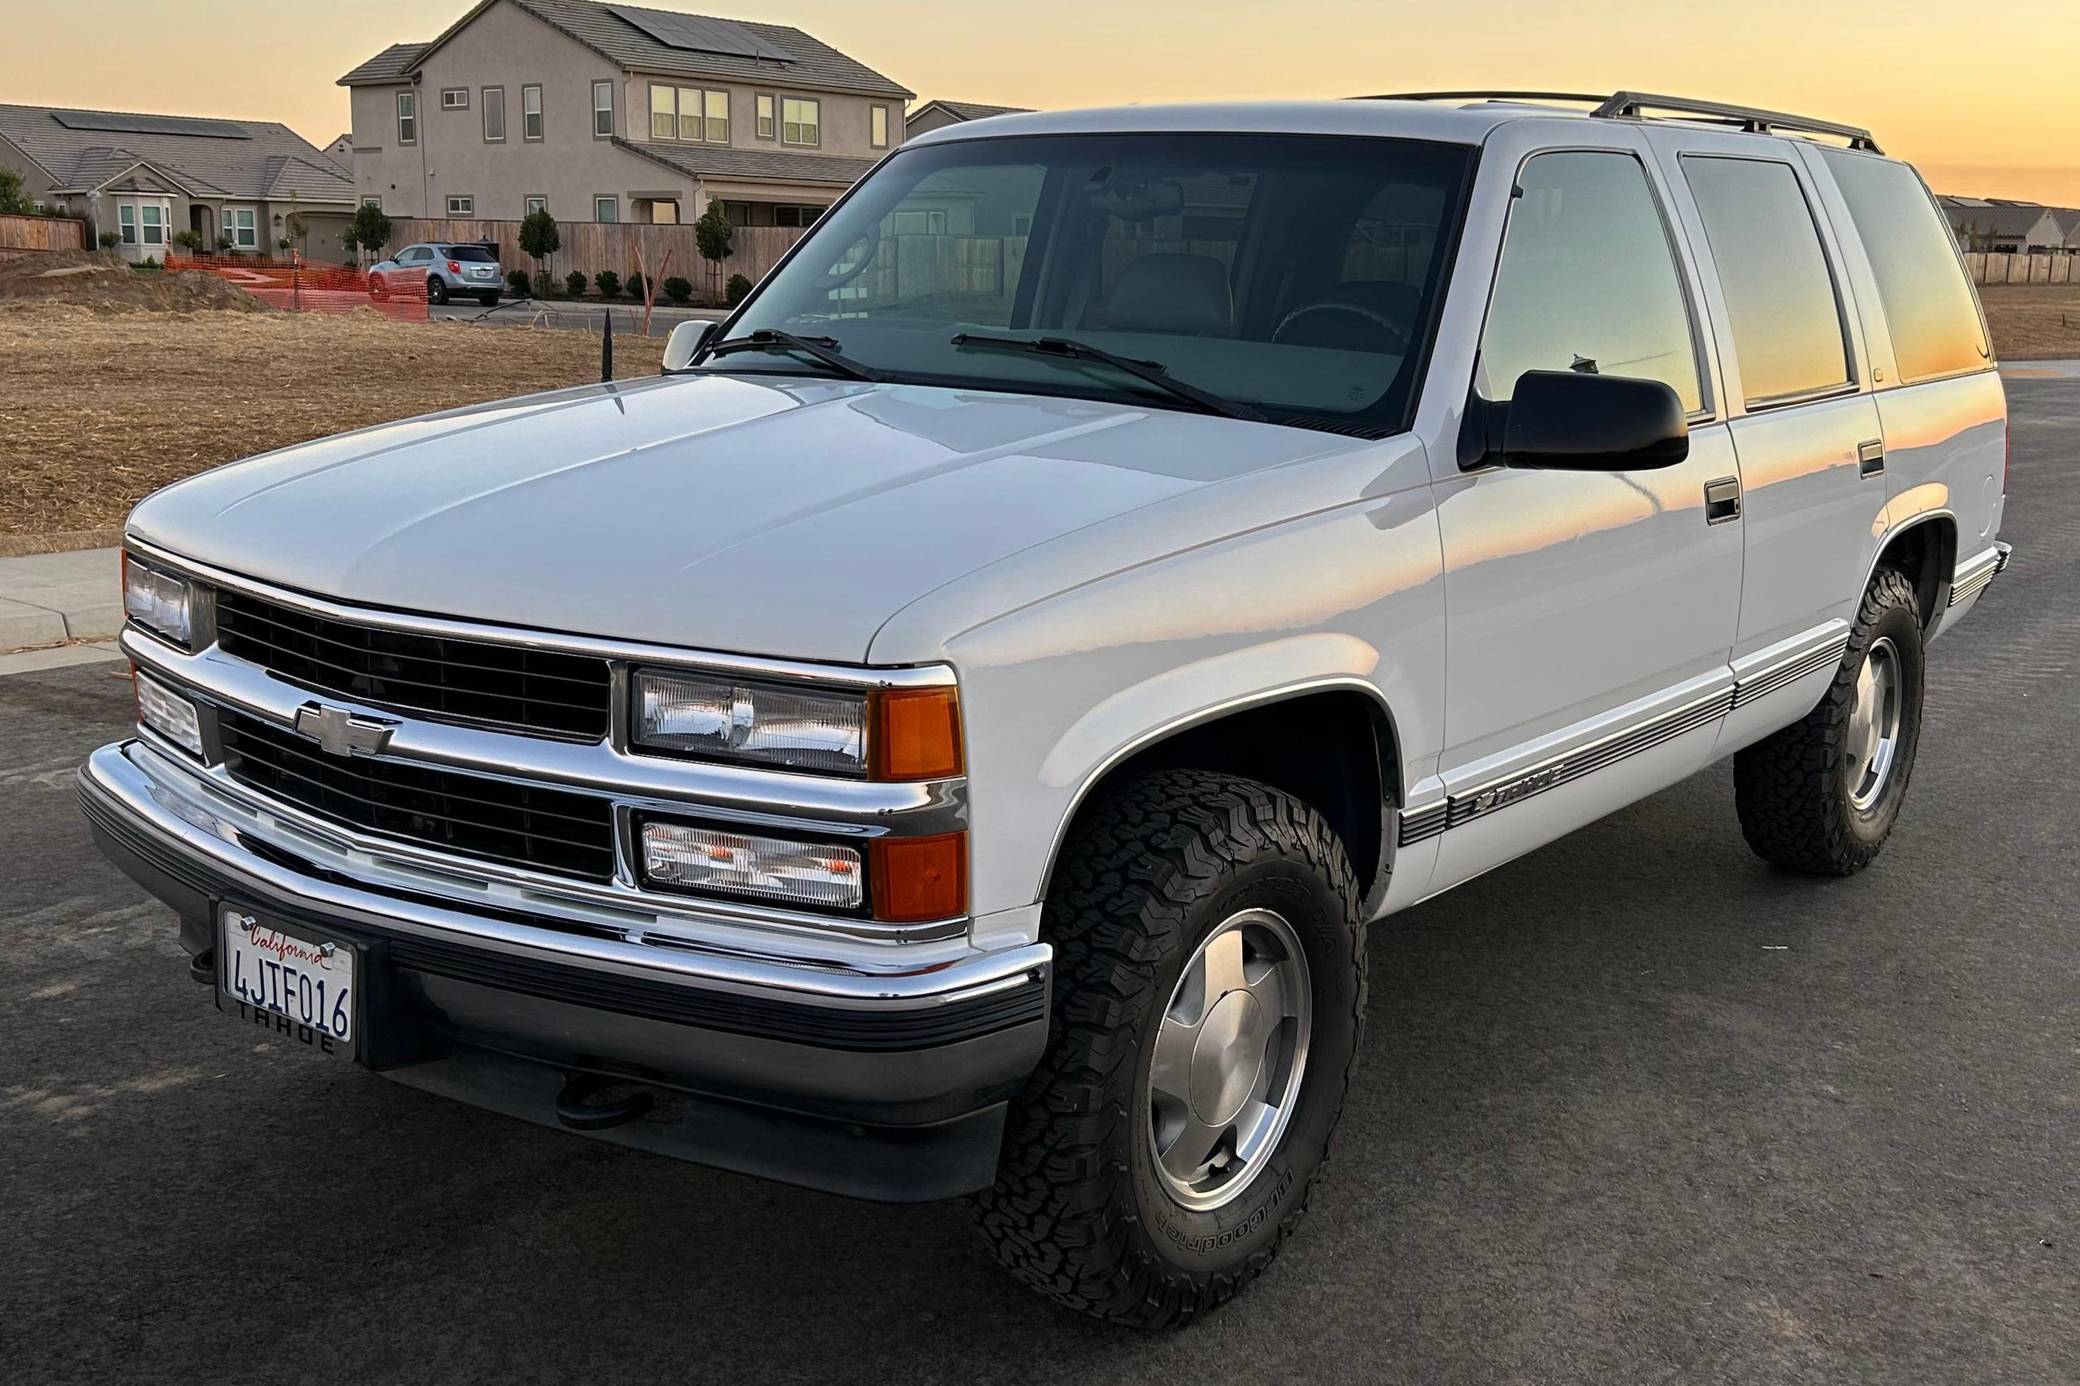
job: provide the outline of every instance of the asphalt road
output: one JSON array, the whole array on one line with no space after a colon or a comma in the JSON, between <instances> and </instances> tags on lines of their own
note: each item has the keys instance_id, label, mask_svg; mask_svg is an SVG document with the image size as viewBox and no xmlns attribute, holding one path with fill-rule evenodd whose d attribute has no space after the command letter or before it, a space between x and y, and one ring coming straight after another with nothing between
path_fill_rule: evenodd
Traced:
<instances>
[{"instance_id":1,"label":"asphalt road","mask_svg":"<svg viewBox=\"0 0 2080 1386\"><path fill-rule=\"evenodd\" d=\"M640 303L620 302L608 305L595 301L550 300L542 302L505 298L492 310L475 301L456 301L443 305L427 305L431 320L525 327L539 322L554 327L599 333L603 314L612 311L616 335L641 335L643 310ZM653 307L650 336L666 336L681 322L700 319L722 321L728 310L688 307L683 308L661 303Z\"/></svg>"},{"instance_id":2,"label":"asphalt road","mask_svg":"<svg viewBox=\"0 0 2080 1386\"><path fill-rule=\"evenodd\" d=\"M1880 864L1857 880L1821 885L1772 874L1740 842L1723 765L1376 930L1367 1051L1324 1188L1282 1261L1242 1299L1182 1334L1110 1332L1055 1309L999 1277L953 1204L904 1209L855 1204L635 1155L457 1107L316 1057L274 1049L210 1010L157 907L92 853L72 799L71 767L126 722L126 685L106 666L0 678L0 1380L52 1381L825 1381L1142 1383L1160 1381L2063 1383L2080 1381L2080 883L2080 699L2080 380L2014 384L2016 461L2007 531L2022 555L1970 622L1932 652L1928 727L1905 818Z\"/></svg>"}]
</instances>

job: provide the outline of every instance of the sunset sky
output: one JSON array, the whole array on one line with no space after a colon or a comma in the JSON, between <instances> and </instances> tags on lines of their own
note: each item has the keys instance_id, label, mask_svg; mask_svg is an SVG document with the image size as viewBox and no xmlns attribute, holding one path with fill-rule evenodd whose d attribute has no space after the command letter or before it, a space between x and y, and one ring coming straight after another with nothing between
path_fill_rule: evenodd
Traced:
<instances>
[{"instance_id":1,"label":"sunset sky","mask_svg":"<svg viewBox=\"0 0 2080 1386\"><path fill-rule=\"evenodd\" d=\"M1870 126L1886 149L1916 161L1939 191L2080 204L2080 110L2071 92L2080 52L2080 0L2012 0L1998 7L1904 0L1877 7L1812 0L1627 3L1622 0L1493 0L1483 7L1437 0L1254 0L1134 0L1130 3L1037 4L1029 0L649 0L653 6L798 25L930 98L1055 108L1141 101L1321 97L1437 87L1638 88L1794 110ZM430 39L468 8L468 0L209 0L201 4L145 0L5 1L8 60L0 101L282 120L321 145L347 128L347 96L334 79L389 42Z\"/></svg>"}]
</instances>

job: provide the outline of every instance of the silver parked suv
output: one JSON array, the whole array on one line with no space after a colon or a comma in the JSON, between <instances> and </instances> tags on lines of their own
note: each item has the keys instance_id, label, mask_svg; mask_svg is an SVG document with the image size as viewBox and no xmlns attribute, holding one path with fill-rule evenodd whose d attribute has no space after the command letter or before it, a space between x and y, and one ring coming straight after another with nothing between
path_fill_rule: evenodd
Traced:
<instances>
[{"instance_id":1,"label":"silver parked suv","mask_svg":"<svg viewBox=\"0 0 2080 1386\"><path fill-rule=\"evenodd\" d=\"M1876 859L1902 810L1920 745L1925 659L2004 567L2005 405L1974 291L1926 187L1862 131L1770 112L1639 95L1535 101L1460 96L1297 105L1150 107L976 121L906 143L831 211L726 324L680 327L660 379L570 390L340 435L201 475L147 499L129 519L125 587L140 725L81 771L81 795L103 849L175 910L194 979L239 1020L426 1090L633 1147L872 1199L973 1197L980 1229L1010 1272L1063 1303L1119 1323L1176 1325L1232 1295L1272 1261L1324 1165L1364 1025L1367 927L1731 755L1745 838L1779 869L1846 877Z\"/></svg>"},{"instance_id":2,"label":"silver parked suv","mask_svg":"<svg viewBox=\"0 0 2080 1386\"><path fill-rule=\"evenodd\" d=\"M371 296L380 299L398 296L417 298L423 295L432 304L446 304L456 295L475 297L487 307L497 305L505 283L495 249L482 244L426 243L405 246L394 256L371 267L367 273Z\"/></svg>"}]
</instances>

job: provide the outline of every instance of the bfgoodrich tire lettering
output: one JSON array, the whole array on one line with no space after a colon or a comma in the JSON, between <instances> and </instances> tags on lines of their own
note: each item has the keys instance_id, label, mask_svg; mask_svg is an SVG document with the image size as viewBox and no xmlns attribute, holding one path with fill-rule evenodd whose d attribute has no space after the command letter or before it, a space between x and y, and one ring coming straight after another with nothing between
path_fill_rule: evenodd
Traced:
<instances>
[{"instance_id":1,"label":"bfgoodrich tire lettering","mask_svg":"<svg viewBox=\"0 0 2080 1386\"><path fill-rule=\"evenodd\" d=\"M1268 1265L1305 1210L1347 1091L1364 1015L1363 925L1358 921L1358 888L1341 845L1318 815L1303 802L1253 781L1199 772L1163 772L1120 786L1085 815L1067 844L1045 907L1044 931L1057 950L1050 1048L1010 1115L999 1178L976 1202L976 1222L1003 1264L1021 1281L1069 1307L1113 1322L1149 1328L1179 1325L1232 1296ZM1166 1003L1202 940L1250 909L1277 912L1304 948L1312 1002L1307 1063L1283 1137L1233 1198L1204 1211L1183 1206L1168 1193L1145 1130L1151 1046Z\"/></svg>"},{"instance_id":2,"label":"bfgoodrich tire lettering","mask_svg":"<svg viewBox=\"0 0 2080 1386\"><path fill-rule=\"evenodd\" d=\"M1824 699L1804 719L1736 755L1736 804L1744 836L1757 855L1781 868L1812 874L1845 876L1861 870L1877 857L1897 820L1915 761L1922 713L1924 664L1921 621L1914 587L1902 573L1886 567L1878 572L1864 596L1845 657ZM1882 784L1867 784L1859 711L1859 688L1869 700L1873 654L1888 667L1881 684L1896 701L1896 734L1886 751Z\"/></svg>"}]
</instances>

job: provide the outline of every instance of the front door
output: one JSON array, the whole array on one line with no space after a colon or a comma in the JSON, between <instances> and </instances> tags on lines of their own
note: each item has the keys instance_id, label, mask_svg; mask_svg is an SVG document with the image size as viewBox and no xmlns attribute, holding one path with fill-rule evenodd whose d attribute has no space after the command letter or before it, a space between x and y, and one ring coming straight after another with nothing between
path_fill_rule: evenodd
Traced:
<instances>
[{"instance_id":1,"label":"front door","mask_svg":"<svg viewBox=\"0 0 2080 1386\"><path fill-rule=\"evenodd\" d=\"M1449 808L1431 889L1447 888L1685 775L1706 762L1731 689L1728 665L1741 587L1741 523L1723 500L1738 472L1726 426L1718 420L1670 220L1643 159L1627 148L1537 152L1519 167L1473 385L1481 400L1504 404L1526 370L1569 370L1659 380L1677 391L1692 418L1689 458L1677 467L1635 472L1563 472L1484 468L1437 487L1448 615L1443 775Z\"/></svg>"}]
</instances>

